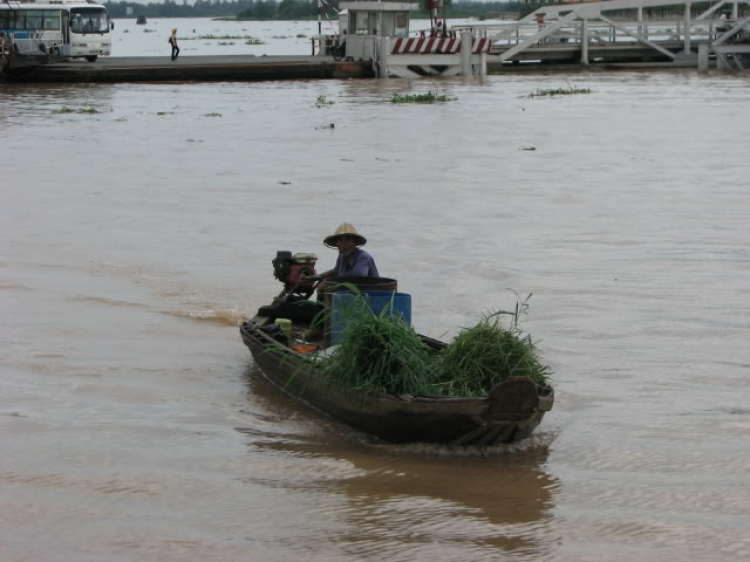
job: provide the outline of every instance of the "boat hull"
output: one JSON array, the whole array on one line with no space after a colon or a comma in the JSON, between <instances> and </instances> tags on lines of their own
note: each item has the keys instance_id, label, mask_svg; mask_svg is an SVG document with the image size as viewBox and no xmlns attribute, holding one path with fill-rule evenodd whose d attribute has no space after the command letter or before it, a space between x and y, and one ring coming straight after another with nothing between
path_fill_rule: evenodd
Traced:
<instances>
[{"instance_id":1,"label":"boat hull","mask_svg":"<svg viewBox=\"0 0 750 562\"><path fill-rule=\"evenodd\" d=\"M524 378L513 378L493 388L488 397L457 398L420 396L399 396L366 393L350 390L322 377L310 359L280 344L259 329L268 320L261 317L244 323L240 328L242 338L264 376L288 394L356 429L392 443L430 443L487 446L518 441L528 436L541 422L545 412L551 409L555 397L550 387L540 393L535 384Z\"/></svg>"}]
</instances>

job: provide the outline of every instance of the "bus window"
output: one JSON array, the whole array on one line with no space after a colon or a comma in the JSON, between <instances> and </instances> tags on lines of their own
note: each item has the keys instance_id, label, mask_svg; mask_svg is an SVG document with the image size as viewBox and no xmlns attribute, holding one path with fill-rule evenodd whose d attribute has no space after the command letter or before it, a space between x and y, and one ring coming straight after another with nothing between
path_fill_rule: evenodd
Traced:
<instances>
[{"instance_id":1,"label":"bus window","mask_svg":"<svg viewBox=\"0 0 750 562\"><path fill-rule=\"evenodd\" d=\"M72 8L70 12L70 28L73 33L105 33L109 31L109 24L105 9L101 8Z\"/></svg>"},{"instance_id":2,"label":"bus window","mask_svg":"<svg viewBox=\"0 0 750 562\"><path fill-rule=\"evenodd\" d=\"M43 28L46 30L60 30L60 11L44 11L44 21Z\"/></svg>"},{"instance_id":3,"label":"bus window","mask_svg":"<svg viewBox=\"0 0 750 562\"><path fill-rule=\"evenodd\" d=\"M25 12L19 10L15 10L10 12L4 13L4 28L10 30L20 30L25 29Z\"/></svg>"},{"instance_id":4,"label":"bus window","mask_svg":"<svg viewBox=\"0 0 750 562\"><path fill-rule=\"evenodd\" d=\"M69 44L70 42L68 21L69 19L69 14L66 10L61 11L62 31L62 38L64 44Z\"/></svg>"},{"instance_id":5,"label":"bus window","mask_svg":"<svg viewBox=\"0 0 750 562\"><path fill-rule=\"evenodd\" d=\"M26 28L28 29L39 30L43 29L43 13L40 11L28 11L26 14Z\"/></svg>"},{"instance_id":6,"label":"bus window","mask_svg":"<svg viewBox=\"0 0 750 562\"><path fill-rule=\"evenodd\" d=\"M71 32L78 32L83 29L81 21L81 17L80 14L75 14L71 13L69 16L69 27Z\"/></svg>"}]
</instances>

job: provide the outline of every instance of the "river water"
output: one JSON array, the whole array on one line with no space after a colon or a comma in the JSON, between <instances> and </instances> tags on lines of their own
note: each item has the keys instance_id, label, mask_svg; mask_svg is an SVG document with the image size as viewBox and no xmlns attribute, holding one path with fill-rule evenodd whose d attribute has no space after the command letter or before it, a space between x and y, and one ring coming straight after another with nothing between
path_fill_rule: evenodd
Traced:
<instances>
[{"instance_id":1,"label":"river water","mask_svg":"<svg viewBox=\"0 0 750 562\"><path fill-rule=\"evenodd\" d=\"M750 83L747 75L698 75L691 71L503 75L477 79L306 81L256 83L0 86L0 227L4 241L0 261L0 561L15 562L310 560L592 561L735 561L749 558L750 294L748 118ZM414 325L423 333L448 339L489 311L513 307L517 297L533 293L523 327L533 335L554 372L557 402L534 436L520 445L481 450L381 445L292 401L262 379L240 339L236 325L282 288L271 274L275 251L317 252L325 269L336 257L321 241L345 220L365 234L382 275L399 278L399 289L412 294ZM427 106L387 103L392 94L429 91L452 97L449 103ZM538 88L590 87L590 95L526 98Z\"/></svg>"}]
</instances>

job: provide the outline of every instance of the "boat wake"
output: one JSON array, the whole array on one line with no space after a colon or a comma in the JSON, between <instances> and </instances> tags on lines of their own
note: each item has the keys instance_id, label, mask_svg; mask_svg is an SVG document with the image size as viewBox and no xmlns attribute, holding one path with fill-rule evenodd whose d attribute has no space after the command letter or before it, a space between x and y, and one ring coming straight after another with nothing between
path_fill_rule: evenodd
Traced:
<instances>
[{"instance_id":1,"label":"boat wake","mask_svg":"<svg viewBox=\"0 0 750 562\"><path fill-rule=\"evenodd\" d=\"M235 309L221 310L206 309L208 310L191 310L169 311L161 311L162 314L179 318L183 318L227 326L237 327L247 318L244 312Z\"/></svg>"},{"instance_id":2,"label":"boat wake","mask_svg":"<svg viewBox=\"0 0 750 562\"><path fill-rule=\"evenodd\" d=\"M138 308L149 308L146 304L103 297L87 295L77 295L71 298L77 301L94 303L97 304L103 304L111 306L129 307Z\"/></svg>"},{"instance_id":3,"label":"boat wake","mask_svg":"<svg viewBox=\"0 0 750 562\"><path fill-rule=\"evenodd\" d=\"M399 455L442 458L476 457L491 458L509 455L517 456L532 453L539 450L546 450L556 438L556 432L537 432L532 435L518 442L485 446L463 445L457 446L427 443L395 444L375 442L368 436L362 434L358 435L358 439L361 443L388 453Z\"/></svg>"}]
</instances>

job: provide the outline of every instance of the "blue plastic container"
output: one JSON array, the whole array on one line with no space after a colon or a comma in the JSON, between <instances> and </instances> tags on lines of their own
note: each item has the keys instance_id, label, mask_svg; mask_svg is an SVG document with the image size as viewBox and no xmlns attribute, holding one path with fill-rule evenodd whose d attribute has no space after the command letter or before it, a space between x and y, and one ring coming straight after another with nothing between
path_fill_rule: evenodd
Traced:
<instances>
[{"instance_id":1,"label":"blue plastic container","mask_svg":"<svg viewBox=\"0 0 750 562\"><path fill-rule=\"evenodd\" d=\"M398 317L407 324L411 326L411 294L387 291L374 291L361 291L362 295L366 298L373 313L380 315L384 309L392 306L391 314ZM340 291L332 293L332 310L330 335L331 339L331 345L336 345L340 342L346 326L346 309L355 297L354 293L347 291Z\"/></svg>"}]
</instances>

